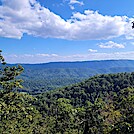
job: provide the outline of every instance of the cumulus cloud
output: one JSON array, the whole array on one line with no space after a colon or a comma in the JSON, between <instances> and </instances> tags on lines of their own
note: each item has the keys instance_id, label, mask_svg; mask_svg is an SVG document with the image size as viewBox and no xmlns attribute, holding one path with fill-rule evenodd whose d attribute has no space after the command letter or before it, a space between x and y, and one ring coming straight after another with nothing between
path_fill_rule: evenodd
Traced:
<instances>
[{"instance_id":1,"label":"cumulus cloud","mask_svg":"<svg viewBox=\"0 0 134 134\"><path fill-rule=\"evenodd\" d=\"M97 52L97 50L91 49L88 50L88 51L93 53Z\"/></svg>"},{"instance_id":2,"label":"cumulus cloud","mask_svg":"<svg viewBox=\"0 0 134 134\"><path fill-rule=\"evenodd\" d=\"M105 16L97 12L98 11L85 10L84 13L78 13L80 12L75 13L67 20L62 19L61 17L52 12L48 9L42 6L35 0L11 0L13 1L5 0L1 0L2 4L1 6L0 4L0 37L18 38L18 39L22 38L24 33L34 36L38 37L49 38L57 38L71 40L82 40L103 39L108 39L125 35L128 39L132 39L134 36L134 30L131 29L131 23L133 19L134 18L129 18L125 16L109 16L105 15ZM69 2L72 3L79 3L79 1L75 0L73 0Z\"/></svg>"},{"instance_id":3,"label":"cumulus cloud","mask_svg":"<svg viewBox=\"0 0 134 134\"><path fill-rule=\"evenodd\" d=\"M112 41L111 41L104 43L100 43L99 46L101 48L107 48L105 49L110 48L124 48L126 47L122 44L119 44Z\"/></svg>"},{"instance_id":4,"label":"cumulus cloud","mask_svg":"<svg viewBox=\"0 0 134 134\"><path fill-rule=\"evenodd\" d=\"M76 9L75 8L74 5L77 4L81 6L82 6L84 5L83 1L74 0L70 0L69 5L72 10Z\"/></svg>"},{"instance_id":5,"label":"cumulus cloud","mask_svg":"<svg viewBox=\"0 0 134 134\"><path fill-rule=\"evenodd\" d=\"M68 28L69 23L64 21L62 18L55 14L51 12L47 8L41 7L41 5L34 0L25 0L21 1L15 0L10 1L8 0L2 0L2 6L0 6L0 36L5 37L16 38L20 38L22 37L24 33L26 33L30 35L43 37L45 38L49 37L60 38L64 38L62 37L67 35L63 34L65 35L62 35L64 31L66 33Z\"/></svg>"},{"instance_id":6,"label":"cumulus cloud","mask_svg":"<svg viewBox=\"0 0 134 134\"><path fill-rule=\"evenodd\" d=\"M5 54L4 56L8 64L9 63L33 63L31 64L36 63L45 63L50 62L67 61L81 61L98 60L107 60L116 59L114 60L123 59L127 59L134 60L134 51L129 51L131 52L122 52L106 53L99 53L95 52L97 53L83 54L78 54L63 56L65 55L49 54L24 54L18 55L12 54L14 55Z\"/></svg>"}]
</instances>

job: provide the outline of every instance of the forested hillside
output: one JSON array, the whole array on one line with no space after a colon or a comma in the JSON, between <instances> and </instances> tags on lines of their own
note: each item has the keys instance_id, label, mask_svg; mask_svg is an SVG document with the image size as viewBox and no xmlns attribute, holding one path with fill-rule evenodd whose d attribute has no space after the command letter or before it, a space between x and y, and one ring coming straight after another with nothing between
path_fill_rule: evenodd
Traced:
<instances>
[{"instance_id":1,"label":"forested hillside","mask_svg":"<svg viewBox=\"0 0 134 134\"><path fill-rule=\"evenodd\" d=\"M59 62L40 64L24 64L22 65L25 69L21 77L24 81L23 85L24 87L23 91L31 93L39 93L43 92L47 90L51 90L57 88L73 84L83 81L83 80L95 75L98 74L118 73L119 72L130 72L134 71L134 61L130 60L108 60L103 61L95 61L75 62Z\"/></svg>"},{"instance_id":2,"label":"forested hillside","mask_svg":"<svg viewBox=\"0 0 134 134\"><path fill-rule=\"evenodd\" d=\"M0 134L134 134L134 0L0 0Z\"/></svg>"},{"instance_id":3,"label":"forested hillside","mask_svg":"<svg viewBox=\"0 0 134 134\"><path fill-rule=\"evenodd\" d=\"M59 89L53 90L37 96L38 100L35 104L42 115L45 119L47 126L45 133L63 133L86 134L134 134L134 73L119 73L117 74L110 74L100 75L92 77L87 80L75 85Z\"/></svg>"},{"instance_id":4,"label":"forested hillside","mask_svg":"<svg viewBox=\"0 0 134 134\"><path fill-rule=\"evenodd\" d=\"M27 133L48 134L134 134L134 73L118 73L120 74L99 75L91 78L76 85L71 86L46 92L46 93L35 96L19 93L11 92L7 93L2 91L0 94L0 112L1 110L0 119L1 120L0 127L0 133L12 133L16 134L20 133L29 134Z\"/></svg>"},{"instance_id":5,"label":"forested hillside","mask_svg":"<svg viewBox=\"0 0 134 134\"><path fill-rule=\"evenodd\" d=\"M44 95L46 99L46 101L60 98L64 98L69 99L71 100L71 104L75 106L79 105L81 106L85 105L86 101L94 102L96 98L100 98L104 97L107 93L113 92L117 92L118 93L119 91L128 87L133 88L134 86L134 73L120 73L116 74L105 74L96 76L89 78L89 79L77 84L70 86L68 86L64 88L58 89L48 92L44 93Z\"/></svg>"},{"instance_id":6,"label":"forested hillside","mask_svg":"<svg viewBox=\"0 0 134 134\"><path fill-rule=\"evenodd\" d=\"M70 86L45 92L45 93L34 95L30 95L27 93L21 93L16 90L22 88L22 80L17 78L23 71L23 67L19 65L10 67L6 65L3 56L0 55L0 60L2 67L0 70L0 133L3 134L39 134L134 134L134 73L128 73L108 74L98 75L90 78L80 83Z\"/></svg>"}]
</instances>

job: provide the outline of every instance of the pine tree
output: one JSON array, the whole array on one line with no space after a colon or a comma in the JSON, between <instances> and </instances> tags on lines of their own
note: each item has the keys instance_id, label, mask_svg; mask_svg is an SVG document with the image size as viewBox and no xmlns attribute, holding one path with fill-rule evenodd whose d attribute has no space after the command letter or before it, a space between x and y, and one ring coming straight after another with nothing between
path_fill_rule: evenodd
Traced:
<instances>
[{"instance_id":1,"label":"pine tree","mask_svg":"<svg viewBox=\"0 0 134 134\"><path fill-rule=\"evenodd\" d=\"M4 58L1 53L3 52L0 50L0 65L1 63L0 68L0 88L4 90L4 92L8 93L16 89L17 88L22 88L21 82L23 81L20 79L15 78L20 75L23 71L24 69L21 65L15 66L7 66L7 65Z\"/></svg>"}]
</instances>

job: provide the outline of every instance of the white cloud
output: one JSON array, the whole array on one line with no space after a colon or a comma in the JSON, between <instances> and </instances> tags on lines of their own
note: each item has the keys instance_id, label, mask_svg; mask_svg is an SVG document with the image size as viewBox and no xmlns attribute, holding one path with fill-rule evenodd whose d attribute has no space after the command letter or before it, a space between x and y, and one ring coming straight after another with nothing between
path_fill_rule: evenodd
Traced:
<instances>
[{"instance_id":1,"label":"white cloud","mask_svg":"<svg viewBox=\"0 0 134 134\"><path fill-rule=\"evenodd\" d=\"M70 4L78 4L82 6L83 5L84 5L83 1L74 0L70 0Z\"/></svg>"},{"instance_id":2,"label":"white cloud","mask_svg":"<svg viewBox=\"0 0 134 134\"><path fill-rule=\"evenodd\" d=\"M58 57L58 55L56 54L36 54L36 56L43 57Z\"/></svg>"},{"instance_id":3,"label":"white cloud","mask_svg":"<svg viewBox=\"0 0 134 134\"><path fill-rule=\"evenodd\" d=\"M77 5L82 6L84 5L83 1L73 0L69 0L69 5L72 10L76 9L75 8L76 3Z\"/></svg>"},{"instance_id":4,"label":"white cloud","mask_svg":"<svg viewBox=\"0 0 134 134\"><path fill-rule=\"evenodd\" d=\"M11 0L13 1L5 0L0 0L2 1L2 5L0 5L0 37L18 38L18 39L22 38L24 33L34 36L38 37L49 38L57 38L71 40L79 40L108 39L125 35L128 39L132 39L134 36L134 30L131 29L131 23L133 19L134 18L129 18L125 16L105 16L97 12L86 10L83 14L78 12L73 14L69 20L65 20L60 17L46 8L41 6L36 0ZM69 2L73 3L79 3L79 1L75 0Z\"/></svg>"},{"instance_id":5,"label":"white cloud","mask_svg":"<svg viewBox=\"0 0 134 134\"><path fill-rule=\"evenodd\" d=\"M3 0L3 4L4 5L0 6L0 18L2 18L0 21L0 36L5 37L16 38L20 38L22 37L24 33L26 33L30 35L43 37L45 38L49 37L60 38L64 38L61 36L66 36L61 34L64 34L62 33L67 31L69 23L64 21L64 20L57 15L51 12L47 9L43 7L41 7L41 5L34 0L23 0L23 3L22 1L14 0L11 1L7 0Z\"/></svg>"},{"instance_id":6,"label":"white cloud","mask_svg":"<svg viewBox=\"0 0 134 134\"><path fill-rule=\"evenodd\" d=\"M88 51L93 53L97 52L97 50L91 49L88 50Z\"/></svg>"},{"instance_id":7,"label":"white cloud","mask_svg":"<svg viewBox=\"0 0 134 134\"><path fill-rule=\"evenodd\" d=\"M37 54L37 56L42 57L50 57L50 55L48 54Z\"/></svg>"},{"instance_id":8,"label":"white cloud","mask_svg":"<svg viewBox=\"0 0 134 134\"><path fill-rule=\"evenodd\" d=\"M8 64L9 63L33 63L31 64L36 63L45 63L50 62L67 61L81 61L98 60L105 60L116 59L114 60L121 59L127 59L134 60L134 51L129 51L131 52L123 52L107 53L98 53L82 54L78 54L65 56L61 55L53 54L55 55L51 54L30 54L16 55L12 54L14 55L5 54L4 56Z\"/></svg>"},{"instance_id":9,"label":"white cloud","mask_svg":"<svg viewBox=\"0 0 134 134\"><path fill-rule=\"evenodd\" d=\"M112 41L111 41L104 43L100 43L99 46L101 48L124 48L126 47L122 44L119 44Z\"/></svg>"}]
</instances>

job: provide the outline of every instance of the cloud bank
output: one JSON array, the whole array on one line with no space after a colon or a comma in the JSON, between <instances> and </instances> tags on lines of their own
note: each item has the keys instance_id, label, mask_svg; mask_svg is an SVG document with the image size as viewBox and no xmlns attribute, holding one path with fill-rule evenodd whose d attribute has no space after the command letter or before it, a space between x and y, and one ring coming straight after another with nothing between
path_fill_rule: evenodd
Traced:
<instances>
[{"instance_id":1,"label":"cloud bank","mask_svg":"<svg viewBox=\"0 0 134 134\"><path fill-rule=\"evenodd\" d=\"M21 60L21 63L45 63L50 62L67 61L81 61L98 60L107 60L116 59L114 60L123 59L127 59L134 60L134 51L129 51L131 52L122 52L106 53L101 53L95 52L97 53L83 54L78 54L65 56L61 55L53 54L32 54L10 55L8 54L4 55L5 59L6 59L7 63L20 63Z\"/></svg>"},{"instance_id":2,"label":"cloud bank","mask_svg":"<svg viewBox=\"0 0 134 134\"><path fill-rule=\"evenodd\" d=\"M85 10L84 13L78 13L80 12L75 13L67 20L62 19L61 17L52 12L48 9L44 7L43 7L35 0L1 0L2 4L1 6L0 4L0 37L17 38L19 39L23 37L23 34L26 34L31 35L36 37L49 38L55 38L71 40L93 40L108 39L116 37L124 36L128 39L133 39L134 35L134 30L131 29L131 23L133 19L134 18L129 18L125 16L109 16L105 15L105 16L97 12L98 11ZM73 1L69 1L72 2L79 2L75 0Z\"/></svg>"}]
</instances>

